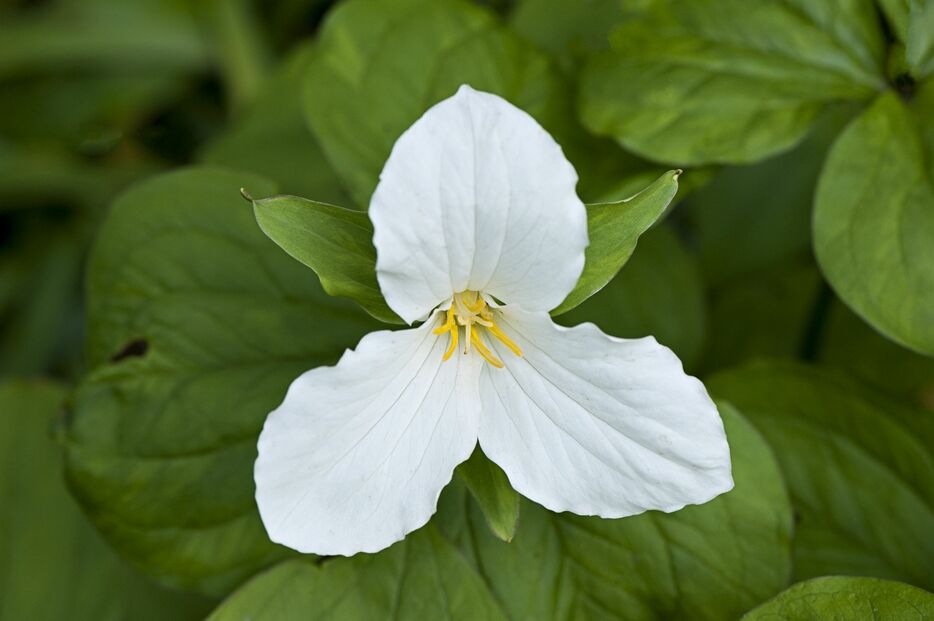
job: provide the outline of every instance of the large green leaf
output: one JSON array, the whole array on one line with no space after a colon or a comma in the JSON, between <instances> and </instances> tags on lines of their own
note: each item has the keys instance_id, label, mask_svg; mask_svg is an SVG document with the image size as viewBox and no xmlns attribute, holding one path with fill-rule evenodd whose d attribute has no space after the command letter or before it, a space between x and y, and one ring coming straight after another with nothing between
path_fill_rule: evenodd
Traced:
<instances>
[{"instance_id":1,"label":"large green leaf","mask_svg":"<svg viewBox=\"0 0 934 621\"><path fill-rule=\"evenodd\" d=\"M909 410L839 374L803 365L788 363L762 363L717 375L707 383L713 393L734 403L766 437L778 457L790 490L797 517L795 537L795 572L798 579L836 573L896 579L927 588L934 586L934 454L934 423L927 412Z\"/></svg>"},{"instance_id":2,"label":"large green leaf","mask_svg":"<svg viewBox=\"0 0 934 621\"><path fill-rule=\"evenodd\" d=\"M869 578L831 576L814 579L794 585L771 600L763 604L743 617L743 621L836 621L844 619L848 621L929 621L934 619L934 595L906 584L891 581Z\"/></svg>"},{"instance_id":3,"label":"large green leaf","mask_svg":"<svg viewBox=\"0 0 934 621\"><path fill-rule=\"evenodd\" d=\"M586 250L585 267L579 280L567 297L552 313L557 315L572 309L607 285L625 264L635 250L639 237L661 217L676 194L678 187L678 178L682 171L676 170L665 173L652 184L631 198L613 203L592 204L587 206L589 244Z\"/></svg>"},{"instance_id":4,"label":"large green leaf","mask_svg":"<svg viewBox=\"0 0 934 621\"><path fill-rule=\"evenodd\" d=\"M288 561L256 577L239 589L212 614L208 621L238 621L246 619L274 619L278 621L331 621L385 619L418 621L440 619L471 621L504 620L504 615L482 581L451 544L438 534L433 526L429 526L376 555L361 554L354 557L329 559L319 566L303 561Z\"/></svg>"},{"instance_id":5,"label":"large green leaf","mask_svg":"<svg viewBox=\"0 0 934 621\"><path fill-rule=\"evenodd\" d=\"M349 297L354 300L375 317L385 322L404 323L389 307L381 294L375 271L376 251L373 245L373 226L366 212L353 210L292 196L277 196L253 201L256 219L265 234L293 257L317 273L325 290L332 295Z\"/></svg>"},{"instance_id":6,"label":"large green leaf","mask_svg":"<svg viewBox=\"0 0 934 621\"><path fill-rule=\"evenodd\" d=\"M282 192L310 197L316 200L340 204L348 202L338 180L305 122L301 96L301 85L305 67L314 52L310 43L298 47L263 85L254 102L232 126L202 150L200 157L203 161L261 174L276 182Z\"/></svg>"},{"instance_id":7,"label":"large green leaf","mask_svg":"<svg viewBox=\"0 0 934 621\"><path fill-rule=\"evenodd\" d=\"M705 341L707 312L702 280L696 261L669 227L663 224L646 233L640 240L638 247L624 269L599 293L571 311L556 318L558 322L569 326L588 321L596 323L604 332L618 337L635 338L651 335L676 352L688 368L696 366Z\"/></svg>"},{"instance_id":8,"label":"large green leaf","mask_svg":"<svg viewBox=\"0 0 934 621\"><path fill-rule=\"evenodd\" d=\"M805 135L819 112L834 101L868 98L885 87L883 70L885 47L873 0L835 0L817 3L810 0L654 0L643 14L626 22L611 36L612 50L592 57L581 83L582 119L592 131L614 137L628 148L651 159L684 164L712 162L749 163L791 147Z\"/></svg>"},{"instance_id":9,"label":"large green leaf","mask_svg":"<svg viewBox=\"0 0 934 621\"><path fill-rule=\"evenodd\" d=\"M490 535L478 509L456 485L442 496L439 525L475 563L511 619L595 619L656 620L669 619L717 620L734 618L787 586L790 573L791 508L774 458L761 436L728 405L721 404L733 461L734 490L702 506L690 507L673 514L652 513L616 520L551 513L530 502L523 503L521 526L513 542L507 544Z\"/></svg>"},{"instance_id":10,"label":"large green leaf","mask_svg":"<svg viewBox=\"0 0 934 621\"><path fill-rule=\"evenodd\" d=\"M60 385L42 382L8 381L0 385L0 533L0 619L7 621L103 621L175 619L200 619L210 603L194 597L179 595L151 584L115 556L86 521L68 494L62 479L60 448L54 444L51 433L66 393Z\"/></svg>"},{"instance_id":11,"label":"large green leaf","mask_svg":"<svg viewBox=\"0 0 934 621\"><path fill-rule=\"evenodd\" d=\"M873 106L849 126L833 147L821 176L815 200L813 227L815 251L823 273L844 302L882 333L905 346L927 354L934 353L934 183L934 82L920 89L910 109L892 91L880 97Z\"/></svg>"},{"instance_id":12,"label":"large green leaf","mask_svg":"<svg viewBox=\"0 0 934 621\"><path fill-rule=\"evenodd\" d=\"M454 94L461 84L501 95L530 114L555 136L581 175L581 195L591 201L615 179L622 180L636 169L643 173L646 166L612 146L586 137L574 120L570 89L549 58L500 24L492 13L462 0L397 0L390 3L367 0L349 0L331 11L322 29L314 57L309 64L305 84L305 102L308 121L335 170L340 174L358 206L366 206L395 140L433 104Z\"/></svg>"},{"instance_id":13,"label":"large green leaf","mask_svg":"<svg viewBox=\"0 0 934 621\"><path fill-rule=\"evenodd\" d=\"M78 390L68 437L67 465L70 484L96 524L121 553L148 572L170 583L219 594L285 553L268 541L255 506L252 473L256 440L267 413L281 401L291 380L309 368L335 361L343 349L354 344L374 324L350 303L326 296L309 270L286 255L263 235L238 191L242 185L270 195L275 188L251 174L205 168L187 170L154 178L129 190L116 201L90 258L88 281L88 357L94 369Z\"/></svg>"}]
</instances>

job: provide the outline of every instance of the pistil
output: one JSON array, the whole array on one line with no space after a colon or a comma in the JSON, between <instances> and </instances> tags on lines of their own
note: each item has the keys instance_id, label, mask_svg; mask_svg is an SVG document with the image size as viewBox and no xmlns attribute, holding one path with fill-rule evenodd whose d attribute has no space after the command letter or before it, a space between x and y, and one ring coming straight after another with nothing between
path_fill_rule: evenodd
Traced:
<instances>
[{"instance_id":1,"label":"pistil","mask_svg":"<svg viewBox=\"0 0 934 621\"><path fill-rule=\"evenodd\" d=\"M458 347L460 327L464 327L465 335L463 353L468 354L472 345L485 361L497 368L502 368L505 364L493 354L480 337L480 330L485 329L498 340L508 347L516 356L522 357L522 351L495 323L493 310L479 293L474 291L465 291L454 295L450 308L446 312L443 323L433 331L436 335L450 333L450 345L441 359L446 362Z\"/></svg>"}]
</instances>

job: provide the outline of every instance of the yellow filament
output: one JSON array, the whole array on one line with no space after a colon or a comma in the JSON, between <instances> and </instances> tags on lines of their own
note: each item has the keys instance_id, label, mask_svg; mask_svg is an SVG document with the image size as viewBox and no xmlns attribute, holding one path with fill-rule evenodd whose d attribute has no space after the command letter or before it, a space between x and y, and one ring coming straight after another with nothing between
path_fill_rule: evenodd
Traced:
<instances>
[{"instance_id":1,"label":"yellow filament","mask_svg":"<svg viewBox=\"0 0 934 621\"><path fill-rule=\"evenodd\" d=\"M455 295L441 325L434 329L434 334L441 335L450 332L450 342L442 360L447 361L458 347L460 326L463 326L465 332L463 353L468 354L472 345L485 361L497 368L501 368L505 365L490 350L480 338L480 328L486 328L497 339L519 357L523 355L521 350L495 323L493 312L484 298L474 291L466 291Z\"/></svg>"},{"instance_id":2,"label":"yellow filament","mask_svg":"<svg viewBox=\"0 0 934 621\"><path fill-rule=\"evenodd\" d=\"M450 340L450 344L447 350L443 356L441 361L446 361L451 357L457 346L459 333L455 320L455 314L453 310L448 310L446 314L446 320L442 325L434 330L434 334L440 335L449 332L451 333Z\"/></svg>"},{"instance_id":3,"label":"yellow filament","mask_svg":"<svg viewBox=\"0 0 934 621\"><path fill-rule=\"evenodd\" d=\"M504 364L492 354L482 342L479 337L478 333L475 330L471 335L471 341L474 345L478 353L490 364L497 368L503 368Z\"/></svg>"},{"instance_id":4,"label":"yellow filament","mask_svg":"<svg viewBox=\"0 0 934 621\"><path fill-rule=\"evenodd\" d=\"M493 335L513 352L516 356L520 357L524 356L521 350L494 322L488 328Z\"/></svg>"}]
</instances>

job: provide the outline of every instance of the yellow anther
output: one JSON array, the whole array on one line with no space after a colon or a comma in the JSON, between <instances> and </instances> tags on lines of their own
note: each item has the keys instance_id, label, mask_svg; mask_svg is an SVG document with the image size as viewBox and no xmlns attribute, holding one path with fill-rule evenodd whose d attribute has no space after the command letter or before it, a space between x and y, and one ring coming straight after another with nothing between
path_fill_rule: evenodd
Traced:
<instances>
[{"instance_id":1,"label":"yellow anther","mask_svg":"<svg viewBox=\"0 0 934 621\"><path fill-rule=\"evenodd\" d=\"M475 330L471 335L471 341L474 345L478 353L490 364L497 368L503 368L504 364L492 354L480 339L478 334Z\"/></svg>"},{"instance_id":2,"label":"yellow anther","mask_svg":"<svg viewBox=\"0 0 934 621\"><path fill-rule=\"evenodd\" d=\"M448 360L456 350L459 342L459 327L463 326L465 334L463 353L468 354L472 345L485 361L500 369L505 365L490 350L481 339L480 329L485 328L517 356L522 357L522 351L495 323L493 311L482 296L474 291L466 291L455 295L441 325L434 329L434 333L438 335L450 333L450 344L443 357L443 361Z\"/></svg>"}]
</instances>

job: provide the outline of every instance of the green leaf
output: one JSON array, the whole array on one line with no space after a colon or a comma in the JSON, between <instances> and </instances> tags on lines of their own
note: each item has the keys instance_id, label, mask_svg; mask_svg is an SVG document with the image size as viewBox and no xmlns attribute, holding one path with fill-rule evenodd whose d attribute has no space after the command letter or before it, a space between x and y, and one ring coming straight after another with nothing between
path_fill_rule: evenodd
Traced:
<instances>
[{"instance_id":1,"label":"green leaf","mask_svg":"<svg viewBox=\"0 0 934 621\"><path fill-rule=\"evenodd\" d=\"M934 595L920 589L898 582L868 578L831 576L818 578L797 584L742 617L742 621L782 621L786 620L835 621L842 619L849 621L929 621L934 619Z\"/></svg>"},{"instance_id":2,"label":"green leaf","mask_svg":"<svg viewBox=\"0 0 934 621\"><path fill-rule=\"evenodd\" d=\"M280 403L290 382L307 369L335 362L341 352L377 325L349 302L326 296L311 273L264 237L238 190L244 186L269 195L275 190L268 182L251 174L199 167L156 177L132 188L115 202L90 258L88 269L88 357L93 370L78 389L67 444L67 471L72 488L95 523L116 548L139 567L168 583L217 594L225 591L287 552L269 542L255 506L252 466L256 455L256 440L267 413Z\"/></svg>"},{"instance_id":3,"label":"green leaf","mask_svg":"<svg viewBox=\"0 0 934 621\"><path fill-rule=\"evenodd\" d=\"M705 342L707 311L703 285L696 260L687 250L670 228L663 224L647 232L640 240L638 248L626 266L600 293L569 312L556 318L559 323L570 326L589 321L597 324L606 334L634 339L652 334L663 344L673 349L689 369L696 365Z\"/></svg>"},{"instance_id":4,"label":"green leaf","mask_svg":"<svg viewBox=\"0 0 934 621\"><path fill-rule=\"evenodd\" d=\"M338 204L348 203L348 199L319 146L305 123L301 95L301 85L305 67L315 52L309 43L298 47L262 86L256 99L239 119L219 137L210 143L201 151L200 159L206 162L254 172L275 181L283 193L314 197L318 200Z\"/></svg>"},{"instance_id":5,"label":"green leaf","mask_svg":"<svg viewBox=\"0 0 934 621\"><path fill-rule=\"evenodd\" d=\"M798 520L795 533L795 572L798 579L830 574L862 575L901 580L926 588L934 586L934 457L934 428L927 413L909 409L837 373L793 363L761 363L716 375L706 383L713 393L738 406L769 441L785 474Z\"/></svg>"},{"instance_id":6,"label":"green leaf","mask_svg":"<svg viewBox=\"0 0 934 621\"><path fill-rule=\"evenodd\" d=\"M453 547L440 536L432 526L428 526L376 555L360 554L353 557L328 559L318 566L305 561L288 561L258 575L239 589L209 617L209 621L240 621L246 619L274 619L278 621L347 620L381 619L408 620L444 619L470 621L505 620L504 616L480 578Z\"/></svg>"},{"instance_id":7,"label":"green leaf","mask_svg":"<svg viewBox=\"0 0 934 621\"><path fill-rule=\"evenodd\" d=\"M339 4L328 16L308 68L304 87L306 118L324 151L359 207L366 207L395 140L432 105L454 94L461 84L469 84L479 90L496 93L526 111L554 135L581 176L579 193L589 201L635 172L654 168L618 150L610 141L596 140L585 134L574 119L572 89L547 56L503 26L492 13L464 0L399 0L389 3L352 0Z\"/></svg>"},{"instance_id":8,"label":"green leaf","mask_svg":"<svg viewBox=\"0 0 934 621\"><path fill-rule=\"evenodd\" d=\"M211 604L198 598L174 593L151 584L115 556L86 521L68 494L61 476L61 454L50 434L66 396L66 390L57 384L33 381L8 381L0 384L0 532L0 619L40 621L102 621L174 619L200 619Z\"/></svg>"},{"instance_id":9,"label":"green leaf","mask_svg":"<svg viewBox=\"0 0 934 621\"><path fill-rule=\"evenodd\" d=\"M934 358L923 356L899 346L881 336L839 302L834 302L829 312L819 351L819 360L825 364L840 367L867 384L930 410L934 410Z\"/></svg>"},{"instance_id":10,"label":"green leaf","mask_svg":"<svg viewBox=\"0 0 934 621\"><path fill-rule=\"evenodd\" d=\"M470 492L476 500L492 533L501 540L508 542L512 540L515 534L519 517L519 495L511 486L509 481L502 469L486 457L478 446L468 461L458 466L457 471Z\"/></svg>"},{"instance_id":11,"label":"green leaf","mask_svg":"<svg viewBox=\"0 0 934 621\"><path fill-rule=\"evenodd\" d=\"M934 240L934 123L929 112L934 108L934 84L923 85L914 98L915 112L903 104L895 93L886 93L844 131L832 149L821 176L815 199L813 226L815 252L824 275L846 304L886 336L921 353L934 354ZM925 130L930 132L927 144L923 143Z\"/></svg>"},{"instance_id":12,"label":"green leaf","mask_svg":"<svg viewBox=\"0 0 934 621\"><path fill-rule=\"evenodd\" d=\"M583 272L575 287L552 314L558 315L572 309L607 285L625 264L635 249L639 237L660 218L676 194L678 187L678 178L682 171L674 170L666 173L638 194L626 200L610 203L587 205L589 244L585 253L585 264Z\"/></svg>"},{"instance_id":13,"label":"green leaf","mask_svg":"<svg viewBox=\"0 0 934 621\"><path fill-rule=\"evenodd\" d=\"M256 219L265 234L290 255L317 273L325 290L331 295L352 298L378 320L391 323L403 323L401 319L389 308L380 291L375 272L376 251L373 245L373 227L367 213L291 196L278 196L253 201Z\"/></svg>"},{"instance_id":14,"label":"green leaf","mask_svg":"<svg viewBox=\"0 0 934 621\"><path fill-rule=\"evenodd\" d=\"M934 73L934 0L910 0L910 12L908 20L906 47L906 59L914 80L922 80Z\"/></svg>"},{"instance_id":15,"label":"green leaf","mask_svg":"<svg viewBox=\"0 0 934 621\"><path fill-rule=\"evenodd\" d=\"M858 110L842 110L837 114L825 114L804 141L792 150L754 165L725 167L719 170L710 183L689 196L684 202L682 214L690 221L705 279L710 285L719 286L763 270L771 270L790 261L810 256L811 213L814 193L819 175L828 151L841 130Z\"/></svg>"},{"instance_id":16,"label":"green leaf","mask_svg":"<svg viewBox=\"0 0 934 621\"><path fill-rule=\"evenodd\" d=\"M752 162L787 149L802 139L819 113L834 101L866 99L885 87L883 67L886 49L872 0L835 0L829 3L806 0L654 0L643 14L624 22L611 36L612 50L591 57L581 82L581 115L586 126L599 134L612 136L629 149L650 159L683 164Z\"/></svg>"},{"instance_id":17,"label":"green leaf","mask_svg":"<svg viewBox=\"0 0 934 621\"><path fill-rule=\"evenodd\" d=\"M460 488L453 486L443 494L438 526L470 557L511 619L617 619L630 621L671 619L718 620L733 618L786 587L790 573L791 508L774 458L761 436L728 405L720 404L731 448L735 489L703 506L689 507L672 514L652 513L616 520L552 513L526 500L522 505L522 524L512 543L504 543L490 534L479 511Z\"/></svg>"}]
</instances>

